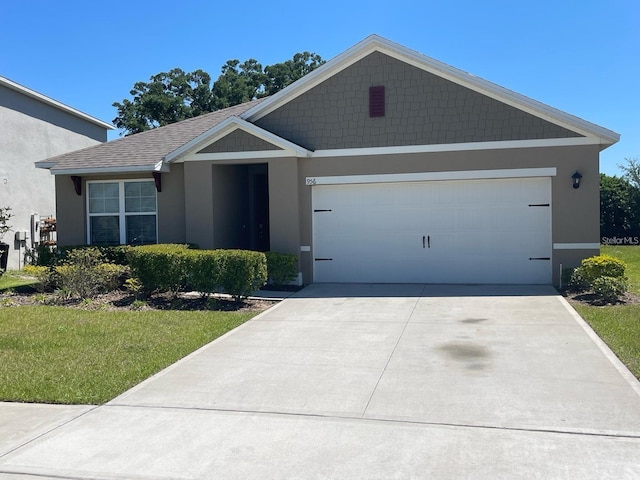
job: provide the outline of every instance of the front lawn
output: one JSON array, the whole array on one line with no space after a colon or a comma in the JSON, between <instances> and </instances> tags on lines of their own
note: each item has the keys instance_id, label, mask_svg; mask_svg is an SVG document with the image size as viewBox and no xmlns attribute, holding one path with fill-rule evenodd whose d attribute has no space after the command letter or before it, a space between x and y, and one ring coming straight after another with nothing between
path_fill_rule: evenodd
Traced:
<instances>
[{"instance_id":1,"label":"front lawn","mask_svg":"<svg viewBox=\"0 0 640 480\"><path fill-rule=\"evenodd\" d=\"M626 275L629 279L630 287L630 292L640 295L640 246L601 246L601 253L615 257L623 261L627 264Z\"/></svg>"},{"instance_id":2,"label":"front lawn","mask_svg":"<svg viewBox=\"0 0 640 480\"><path fill-rule=\"evenodd\" d=\"M0 276L0 292L12 289L17 289L21 287L29 286L37 284L37 280L31 277L25 276L22 272L18 271L8 271L1 275Z\"/></svg>"},{"instance_id":3,"label":"front lawn","mask_svg":"<svg viewBox=\"0 0 640 480\"><path fill-rule=\"evenodd\" d=\"M640 380L640 304L627 305L593 306L578 304L572 306L636 377Z\"/></svg>"},{"instance_id":4,"label":"front lawn","mask_svg":"<svg viewBox=\"0 0 640 480\"><path fill-rule=\"evenodd\" d=\"M258 311L241 312L154 310L133 311L129 310L108 311L46 306L22 306L18 307L0 307L0 400L7 401L76 404L101 404L111 399L193 351L253 317Z\"/></svg>"},{"instance_id":5,"label":"front lawn","mask_svg":"<svg viewBox=\"0 0 640 480\"><path fill-rule=\"evenodd\" d=\"M573 306L585 320L635 376L640 379L640 303L636 303L601 306L592 306L574 302ZM626 274L629 279L630 292L640 296L640 246L602 246L601 253L613 256L622 260L627 264Z\"/></svg>"}]
</instances>

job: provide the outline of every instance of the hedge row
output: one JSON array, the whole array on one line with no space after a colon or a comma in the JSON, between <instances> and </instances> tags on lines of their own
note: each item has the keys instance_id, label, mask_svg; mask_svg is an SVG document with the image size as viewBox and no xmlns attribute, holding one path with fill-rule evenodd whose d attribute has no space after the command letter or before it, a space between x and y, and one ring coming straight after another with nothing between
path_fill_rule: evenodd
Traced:
<instances>
[{"instance_id":1,"label":"hedge row","mask_svg":"<svg viewBox=\"0 0 640 480\"><path fill-rule=\"evenodd\" d=\"M231 295L237 300L250 294L265 284L267 279L267 265L264 253L244 250L191 250L185 245L161 244L132 247L127 252L127 259L133 276L139 280L145 293L168 291L176 293L180 291L197 291L203 293L211 293L223 291Z\"/></svg>"}]
</instances>

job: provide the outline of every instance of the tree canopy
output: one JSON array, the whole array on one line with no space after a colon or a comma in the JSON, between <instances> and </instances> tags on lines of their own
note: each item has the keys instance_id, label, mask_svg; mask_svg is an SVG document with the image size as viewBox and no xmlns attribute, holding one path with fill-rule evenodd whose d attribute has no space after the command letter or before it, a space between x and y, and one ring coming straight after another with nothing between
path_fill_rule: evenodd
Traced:
<instances>
[{"instance_id":1,"label":"tree canopy","mask_svg":"<svg viewBox=\"0 0 640 480\"><path fill-rule=\"evenodd\" d=\"M627 180L634 186L640 190L640 159L636 158L625 158L626 165L617 165L623 172L623 177Z\"/></svg>"},{"instance_id":2,"label":"tree canopy","mask_svg":"<svg viewBox=\"0 0 640 480\"><path fill-rule=\"evenodd\" d=\"M601 210L600 214L601 232L601 236L611 236L622 235L626 232L637 232L640 228L640 189L631 183L624 177L610 176L604 174L600 174L600 204Z\"/></svg>"},{"instance_id":3,"label":"tree canopy","mask_svg":"<svg viewBox=\"0 0 640 480\"><path fill-rule=\"evenodd\" d=\"M199 69L189 73L177 68L151 76L149 82L136 82L130 92L132 98L113 103L119 112L113 121L116 127L122 130L125 135L137 133L266 96L272 95L325 63L320 56L314 53L304 52L295 54L291 60L264 67L255 59L249 59L241 63L238 59L227 61L221 68L221 75L212 84L212 77L206 72Z\"/></svg>"}]
</instances>

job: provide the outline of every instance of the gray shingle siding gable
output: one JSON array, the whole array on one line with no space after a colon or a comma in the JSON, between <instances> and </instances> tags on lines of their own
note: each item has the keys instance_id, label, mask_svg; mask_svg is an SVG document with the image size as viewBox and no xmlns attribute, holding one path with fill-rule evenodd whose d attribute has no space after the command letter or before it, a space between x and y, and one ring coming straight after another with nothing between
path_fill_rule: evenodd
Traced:
<instances>
[{"instance_id":1,"label":"gray shingle siding gable","mask_svg":"<svg viewBox=\"0 0 640 480\"><path fill-rule=\"evenodd\" d=\"M235 130L219 140L197 152L198 153L216 153L233 152L256 151L281 150L282 149L270 143L256 137L242 130Z\"/></svg>"},{"instance_id":2,"label":"gray shingle siding gable","mask_svg":"<svg viewBox=\"0 0 640 480\"><path fill-rule=\"evenodd\" d=\"M254 123L259 126L310 150L454 143L578 137L580 135L462 86L376 51ZM386 94L386 113L384 117L369 118L369 86L384 85Z\"/></svg>"}]
</instances>

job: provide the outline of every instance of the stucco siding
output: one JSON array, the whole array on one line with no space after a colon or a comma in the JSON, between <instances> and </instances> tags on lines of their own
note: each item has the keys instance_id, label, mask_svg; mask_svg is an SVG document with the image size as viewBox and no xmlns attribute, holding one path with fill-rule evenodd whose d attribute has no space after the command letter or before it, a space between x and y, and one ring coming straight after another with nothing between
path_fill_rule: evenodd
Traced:
<instances>
[{"instance_id":1,"label":"stucco siding","mask_svg":"<svg viewBox=\"0 0 640 480\"><path fill-rule=\"evenodd\" d=\"M162 191L157 193L157 205L158 239L158 243L182 243L186 242L185 228L185 205L184 182L184 166L181 164L176 164L171 166L171 171L161 175L162 181Z\"/></svg>"},{"instance_id":2,"label":"stucco siding","mask_svg":"<svg viewBox=\"0 0 640 480\"><path fill-rule=\"evenodd\" d=\"M270 228L271 250L282 253L290 253L299 255L300 237L300 209L298 201L298 159L284 158L269 161L269 194Z\"/></svg>"},{"instance_id":3,"label":"stucco siding","mask_svg":"<svg viewBox=\"0 0 640 480\"><path fill-rule=\"evenodd\" d=\"M197 152L198 153L215 153L232 152L259 151L280 150L282 149L272 144L241 130L236 130Z\"/></svg>"},{"instance_id":4,"label":"stucco siding","mask_svg":"<svg viewBox=\"0 0 640 480\"><path fill-rule=\"evenodd\" d=\"M82 195L78 196L75 191L70 176L55 176L56 203L57 217L57 239L59 245L64 246L82 245L86 244L86 203L85 199L86 185L83 181L82 188Z\"/></svg>"},{"instance_id":5,"label":"stucco siding","mask_svg":"<svg viewBox=\"0 0 640 480\"><path fill-rule=\"evenodd\" d=\"M184 164L185 228L186 242L197 244L201 248L209 249L214 247L213 239L214 235L213 192L213 182L211 162L189 162Z\"/></svg>"},{"instance_id":6,"label":"stucco siding","mask_svg":"<svg viewBox=\"0 0 640 480\"><path fill-rule=\"evenodd\" d=\"M376 51L259 120L255 124L310 150L377 147L386 146L438 144L491 141L576 137L580 135L486 96ZM386 112L385 117L369 118L369 86L385 86Z\"/></svg>"},{"instance_id":7,"label":"stucco siding","mask_svg":"<svg viewBox=\"0 0 640 480\"><path fill-rule=\"evenodd\" d=\"M95 145L107 139L105 129L0 85L0 207L10 206L14 216L11 220L12 230L5 235L4 240L10 247L8 269L16 269L22 266L25 248L32 248L31 227L31 216L36 213L42 216L57 216L55 185L55 180L49 171L35 168L34 162L67 152ZM28 240L22 243L14 241L17 230L27 232ZM72 189L71 181L67 179Z\"/></svg>"}]
</instances>

